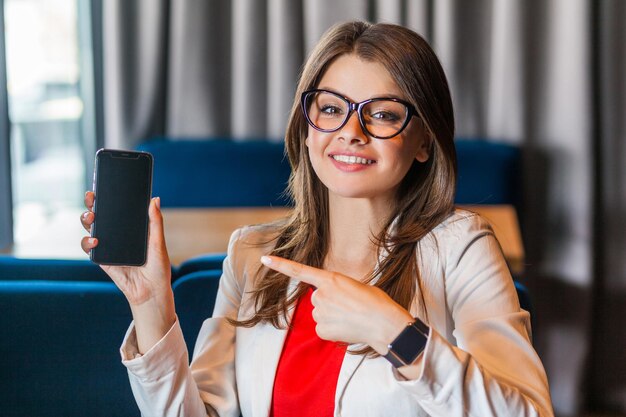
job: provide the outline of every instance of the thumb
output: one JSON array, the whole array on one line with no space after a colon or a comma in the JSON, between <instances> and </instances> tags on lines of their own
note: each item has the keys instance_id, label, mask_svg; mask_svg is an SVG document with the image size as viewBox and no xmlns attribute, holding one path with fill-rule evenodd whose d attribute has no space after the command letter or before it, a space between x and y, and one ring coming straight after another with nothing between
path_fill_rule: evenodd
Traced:
<instances>
[{"instance_id":1,"label":"thumb","mask_svg":"<svg viewBox=\"0 0 626 417\"><path fill-rule=\"evenodd\" d=\"M149 246L152 246L156 249L165 249L165 243L163 221L163 217L160 208L160 197L156 197L151 199L149 207Z\"/></svg>"}]
</instances>

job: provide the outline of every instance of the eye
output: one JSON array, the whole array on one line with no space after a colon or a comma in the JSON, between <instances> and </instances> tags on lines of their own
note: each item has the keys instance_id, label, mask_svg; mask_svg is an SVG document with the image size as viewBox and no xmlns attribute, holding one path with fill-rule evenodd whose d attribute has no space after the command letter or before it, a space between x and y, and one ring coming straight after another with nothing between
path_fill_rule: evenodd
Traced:
<instances>
[{"instance_id":1,"label":"eye","mask_svg":"<svg viewBox=\"0 0 626 417\"><path fill-rule=\"evenodd\" d=\"M395 124L400 123L406 118L406 108L402 103L391 100L377 100L369 103L363 108L363 116L369 123L386 124Z\"/></svg>"},{"instance_id":2,"label":"eye","mask_svg":"<svg viewBox=\"0 0 626 417\"><path fill-rule=\"evenodd\" d=\"M390 122L394 122L400 119L400 117L396 114L392 112L384 110L382 110L371 114L370 117L375 120L383 122L387 121Z\"/></svg>"},{"instance_id":3,"label":"eye","mask_svg":"<svg viewBox=\"0 0 626 417\"><path fill-rule=\"evenodd\" d=\"M325 115L331 116L336 115L341 115L343 112L342 108L338 106L330 104L328 104L320 106L320 112Z\"/></svg>"}]
</instances>

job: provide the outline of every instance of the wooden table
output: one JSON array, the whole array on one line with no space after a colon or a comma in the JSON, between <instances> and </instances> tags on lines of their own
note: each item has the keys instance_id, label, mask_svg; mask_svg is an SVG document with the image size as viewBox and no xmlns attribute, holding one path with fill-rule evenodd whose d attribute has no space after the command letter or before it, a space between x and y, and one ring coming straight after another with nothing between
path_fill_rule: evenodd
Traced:
<instances>
[{"instance_id":1,"label":"wooden table","mask_svg":"<svg viewBox=\"0 0 626 417\"><path fill-rule=\"evenodd\" d=\"M163 209L167 245L172 263L177 264L190 257L205 253L226 252L230 235L235 229L244 225L268 222L286 216L290 210L286 208L238 208L216 209ZM522 271L524 260L524 252L515 209L511 206L505 205L490 206L482 205L463 207L483 216L490 222L501 245L505 256L513 272L517 273Z\"/></svg>"},{"instance_id":2,"label":"wooden table","mask_svg":"<svg viewBox=\"0 0 626 417\"><path fill-rule=\"evenodd\" d=\"M190 209L163 209L164 223L166 242L172 264L179 264L183 261L199 254L208 253L226 252L230 236L235 229L247 225L265 223L287 216L291 209L280 207L282 208L212 208Z\"/></svg>"},{"instance_id":3,"label":"wooden table","mask_svg":"<svg viewBox=\"0 0 626 417\"><path fill-rule=\"evenodd\" d=\"M474 205L461 207L479 214L485 218L490 223L501 246L509 267L514 274L519 274L524 271L525 255L517 214L515 208L510 205Z\"/></svg>"},{"instance_id":4,"label":"wooden table","mask_svg":"<svg viewBox=\"0 0 626 417\"><path fill-rule=\"evenodd\" d=\"M244 225L268 222L286 216L289 212L288 208L205 208L201 209L163 209L166 240L172 264L178 264L191 257L206 253L225 252L231 234L235 229ZM87 234L81 227L78 219L82 209L76 209L59 214L40 229L39 233L28 240L5 251L6 253L22 258L88 259L87 255L80 249L80 239ZM523 271L524 259L524 252L516 212L512 206L502 205L494 206L477 205L464 207L482 215L491 223L512 271L518 273Z\"/></svg>"}]
</instances>

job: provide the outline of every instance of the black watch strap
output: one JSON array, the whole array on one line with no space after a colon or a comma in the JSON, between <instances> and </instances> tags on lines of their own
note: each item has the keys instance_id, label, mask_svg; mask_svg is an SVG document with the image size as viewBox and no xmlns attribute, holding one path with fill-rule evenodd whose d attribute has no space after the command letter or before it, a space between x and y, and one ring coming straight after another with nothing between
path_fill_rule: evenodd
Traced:
<instances>
[{"instance_id":1,"label":"black watch strap","mask_svg":"<svg viewBox=\"0 0 626 417\"><path fill-rule=\"evenodd\" d=\"M427 342L430 328L416 317L414 322L408 324L406 328L388 345L388 352L384 357L396 368L404 366L413 363L425 348Z\"/></svg>"}]
</instances>

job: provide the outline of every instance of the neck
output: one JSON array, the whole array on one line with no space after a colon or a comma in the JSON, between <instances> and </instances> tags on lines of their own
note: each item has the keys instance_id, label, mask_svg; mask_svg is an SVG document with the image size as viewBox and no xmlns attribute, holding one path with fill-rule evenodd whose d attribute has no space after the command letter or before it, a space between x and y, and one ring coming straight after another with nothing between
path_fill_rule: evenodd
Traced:
<instances>
[{"instance_id":1,"label":"neck","mask_svg":"<svg viewBox=\"0 0 626 417\"><path fill-rule=\"evenodd\" d=\"M329 228L330 234L329 249L325 262L325 268L339 272L363 276L368 275L376 265L377 257L377 247L374 238L379 235L391 213L391 206L388 201L373 201L369 199L363 199L345 198L329 195Z\"/></svg>"}]
</instances>

